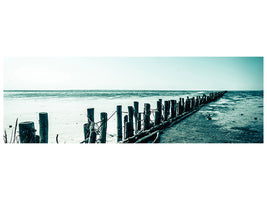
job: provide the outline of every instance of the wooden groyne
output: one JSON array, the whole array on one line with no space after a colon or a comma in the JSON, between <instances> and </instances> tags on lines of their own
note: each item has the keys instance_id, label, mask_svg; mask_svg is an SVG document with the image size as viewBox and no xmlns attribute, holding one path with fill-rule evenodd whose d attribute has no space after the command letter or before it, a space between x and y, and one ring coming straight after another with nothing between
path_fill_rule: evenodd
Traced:
<instances>
[{"instance_id":1,"label":"wooden groyne","mask_svg":"<svg viewBox=\"0 0 267 200\"><path fill-rule=\"evenodd\" d=\"M91 144L96 143L106 143L107 128L108 122L112 117L117 116L117 143L156 143L160 142L160 134L162 134L163 130L176 124L198 111L202 107L209 103L217 100L223 96L227 91L221 92L214 92L207 94L209 95L203 94L202 96L182 98L169 100L162 102L162 98L158 100L155 109L151 109L150 103L145 103L143 112L139 112L139 102L135 101L133 106L128 106L127 111L123 111L121 105L118 105L116 109L109 118L107 112L102 112L100 115L100 121L96 122L95 123L94 108L87 108L87 122L83 125L84 134L84 140L79 143L87 143ZM44 112L39 113L39 123L40 127L39 134L37 136L33 121L19 123L19 139L20 143L48 143L48 113ZM58 134L56 139L58 144Z\"/></svg>"}]
</instances>

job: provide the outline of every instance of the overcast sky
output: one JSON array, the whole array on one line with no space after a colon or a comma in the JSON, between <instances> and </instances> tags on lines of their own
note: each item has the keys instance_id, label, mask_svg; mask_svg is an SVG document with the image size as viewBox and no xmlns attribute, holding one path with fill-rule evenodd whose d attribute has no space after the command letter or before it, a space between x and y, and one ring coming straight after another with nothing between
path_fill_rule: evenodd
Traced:
<instances>
[{"instance_id":1,"label":"overcast sky","mask_svg":"<svg viewBox=\"0 0 267 200\"><path fill-rule=\"evenodd\" d=\"M208 89L231 90L263 90L263 57L227 57L223 58L217 57L124 57L102 57L95 58L65 57L6 57L4 60L4 89L8 90L17 89L82 89L142 89L163 90L167 89L176 90L204 90Z\"/></svg>"}]
</instances>

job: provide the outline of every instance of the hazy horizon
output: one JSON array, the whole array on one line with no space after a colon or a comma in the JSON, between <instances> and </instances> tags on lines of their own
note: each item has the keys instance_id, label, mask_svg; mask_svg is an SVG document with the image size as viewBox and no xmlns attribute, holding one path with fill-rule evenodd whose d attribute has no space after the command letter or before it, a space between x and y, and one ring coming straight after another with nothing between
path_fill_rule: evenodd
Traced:
<instances>
[{"instance_id":1,"label":"hazy horizon","mask_svg":"<svg viewBox=\"0 0 267 200\"><path fill-rule=\"evenodd\" d=\"M87 57L4 57L4 90L212 90L245 91L263 90L263 57Z\"/></svg>"}]
</instances>

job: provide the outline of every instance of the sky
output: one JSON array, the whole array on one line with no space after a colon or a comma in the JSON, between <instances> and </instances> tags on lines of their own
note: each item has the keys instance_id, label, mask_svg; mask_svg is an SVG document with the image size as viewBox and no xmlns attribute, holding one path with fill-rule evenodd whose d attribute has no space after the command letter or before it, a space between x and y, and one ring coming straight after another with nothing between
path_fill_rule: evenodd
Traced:
<instances>
[{"instance_id":1,"label":"sky","mask_svg":"<svg viewBox=\"0 0 267 200\"><path fill-rule=\"evenodd\" d=\"M4 90L46 90L91 89L129 89L138 90L142 89L147 90L263 90L263 57L4 57Z\"/></svg>"}]
</instances>

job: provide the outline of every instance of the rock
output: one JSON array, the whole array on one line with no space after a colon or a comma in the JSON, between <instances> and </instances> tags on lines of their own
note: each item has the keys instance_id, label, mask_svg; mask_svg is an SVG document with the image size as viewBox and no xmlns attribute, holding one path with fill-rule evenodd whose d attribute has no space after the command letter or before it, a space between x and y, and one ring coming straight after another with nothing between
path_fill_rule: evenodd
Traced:
<instances>
[{"instance_id":1,"label":"rock","mask_svg":"<svg viewBox=\"0 0 267 200\"><path fill-rule=\"evenodd\" d=\"M244 114L241 114L242 117Z\"/></svg>"},{"instance_id":2,"label":"rock","mask_svg":"<svg viewBox=\"0 0 267 200\"><path fill-rule=\"evenodd\" d=\"M257 117L253 118L256 120L257 120Z\"/></svg>"}]
</instances>

